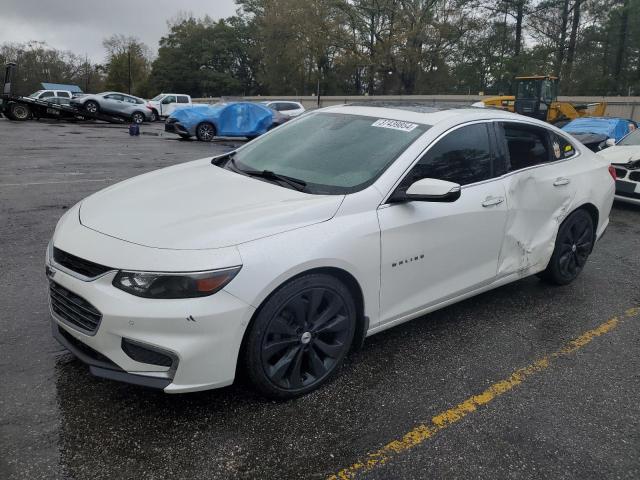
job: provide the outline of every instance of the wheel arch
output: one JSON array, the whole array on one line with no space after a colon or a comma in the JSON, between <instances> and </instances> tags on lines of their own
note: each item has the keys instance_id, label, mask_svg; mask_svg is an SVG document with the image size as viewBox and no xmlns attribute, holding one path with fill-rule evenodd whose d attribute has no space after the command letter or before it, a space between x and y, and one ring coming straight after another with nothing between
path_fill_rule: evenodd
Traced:
<instances>
[{"instance_id":1,"label":"wheel arch","mask_svg":"<svg viewBox=\"0 0 640 480\"><path fill-rule=\"evenodd\" d=\"M584 210L591 216L593 223L593 243L594 245L597 238L597 234L599 222L599 211L597 207L593 204L589 202L587 202L578 206L570 212L570 214L564 219L563 223L572 214L579 210Z\"/></svg>"},{"instance_id":2,"label":"wheel arch","mask_svg":"<svg viewBox=\"0 0 640 480\"><path fill-rule=\"evenodd\" d=\"M359 282L351 273L344 269L332 266L323 266L309 269L298 273L282 281L271 290L260 303L253 313L249 322L244 331L240 347L238 361L242 358L244 354L248 335L255 320L266 303L279 289L300 277L311 274L325 274L334 277L343 283L348 289L352 295L356 306L356 328L351 347L352 350L361 348L366 336L369 325L369 318L365 315L364 302L364 295ZM236 378L238 375L238 370L242 364L241 360L236 362Z\"/></svg>"}]
</instances>

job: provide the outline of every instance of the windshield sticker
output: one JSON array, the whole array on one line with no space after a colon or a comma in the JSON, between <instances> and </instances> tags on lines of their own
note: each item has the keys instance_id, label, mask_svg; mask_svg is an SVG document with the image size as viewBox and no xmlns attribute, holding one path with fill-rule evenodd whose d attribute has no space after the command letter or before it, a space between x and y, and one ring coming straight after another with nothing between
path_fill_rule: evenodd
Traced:
<instances>
[{"instance_id":1,"label":"windshield sticker","mask_svg":"<svg viewBox=\"0 0 640 480\"><path fill-rule=\"evenodd\" d=\"M383 119L379 119L372 124L373 127L385 128L409 132L413 130L418 127L418 124L405 122L396 120Z\"/></svg>"}]
</instances>

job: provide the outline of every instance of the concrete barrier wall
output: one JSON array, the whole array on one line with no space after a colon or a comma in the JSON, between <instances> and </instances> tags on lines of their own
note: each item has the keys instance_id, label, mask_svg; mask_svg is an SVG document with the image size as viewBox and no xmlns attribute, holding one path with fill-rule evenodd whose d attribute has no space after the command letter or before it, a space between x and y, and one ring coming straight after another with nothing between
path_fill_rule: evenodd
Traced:
<instances>
[{"instance_id":1,"label":"concrete barrier wall","mask_svg":"<svg viewBox=\"0 0 640 480\"><path fill-rule=\"evenodd\" d=\"M490 96L464 95L389 95L385 96L324 96L320 98L320 108L334 105L358 102L362 103L372 101L415 102L434 106L450 104L457 105L469 105ZM578 104L602 102L607 102L606 115L631 119L640 122L640 97L617 97L575 96L560 96L559 100ZM301 102L307 109L319 107L317 97L313 96L257 96L255 97L223 97L228 100L258 101L277 100L291 100ZM192 99L197 103L214 103L221 100L217 97Z\"/></svg>"}]
</instances>

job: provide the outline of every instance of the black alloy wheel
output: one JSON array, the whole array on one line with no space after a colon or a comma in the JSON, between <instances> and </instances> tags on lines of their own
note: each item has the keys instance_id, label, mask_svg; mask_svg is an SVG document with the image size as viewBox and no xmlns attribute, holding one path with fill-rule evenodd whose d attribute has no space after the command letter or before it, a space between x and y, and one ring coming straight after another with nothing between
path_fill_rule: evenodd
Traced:
<instances>
[{"instance_id":1,"label":"black alloy wheel","mask_svg":"<svg viewBox=\"0 0 640 480\"><path fill-rule=\"evenodd\" d=\"M325 383L339 367L351 346L355 330L356 312L354 302L348 289L336 278L322 274L312 274L299 278L288 284L271 297L262 308L249 333L246 352L248 372L253 383L261 392L270 397L284 399L307 393Z\"/></svg>"},{"instance_id":2,"label":"black alloy wheel","mask_svg":"<svg viewBox=\"0 0 640 480\"><path fill-rule=\"evenodd\" d=\"M585 265L594 245L594 223L592 217L586 210L580 209L570 215L563 223L560 228L556 239L555 248L547 269L540 275L543 279L559 285L565 285L573 281L579 274Z\"/></svg>"}]
</instances>

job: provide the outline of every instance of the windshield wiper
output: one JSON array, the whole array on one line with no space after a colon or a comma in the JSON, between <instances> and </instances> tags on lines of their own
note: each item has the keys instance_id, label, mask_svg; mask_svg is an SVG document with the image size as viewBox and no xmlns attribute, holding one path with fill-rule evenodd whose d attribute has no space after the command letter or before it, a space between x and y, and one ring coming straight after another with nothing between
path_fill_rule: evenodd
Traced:
<instances>
[{"instance_id":1,"label":"windshield wiper","mask_svg":"<svg viewBox=\"0 0 640 480\"><path fill-rule=\"evenodd\" d=\"M248 171L244 170L243 172L250 176L263 178L267 179L280 181L286 183L295 189L299 191L303 191L307 185L305 181L284 175L278 174L272 171L267 170L259 171Z\"/></svg>"},{"instance_id":2,"label":"windshield wiper","mask_svg":"<svg viewBox=\"0 0 640 480\"><path fill-rule=\"evenodd\" d=\"M246 170L239 167L232 155L229 160L229 162L233 167L237 171L250 176L283 182L287 184L291 187L299 191L304 191L307 184L305 181L284 175L278 174L269 170Z\"/></svg>"}]
</instances>

